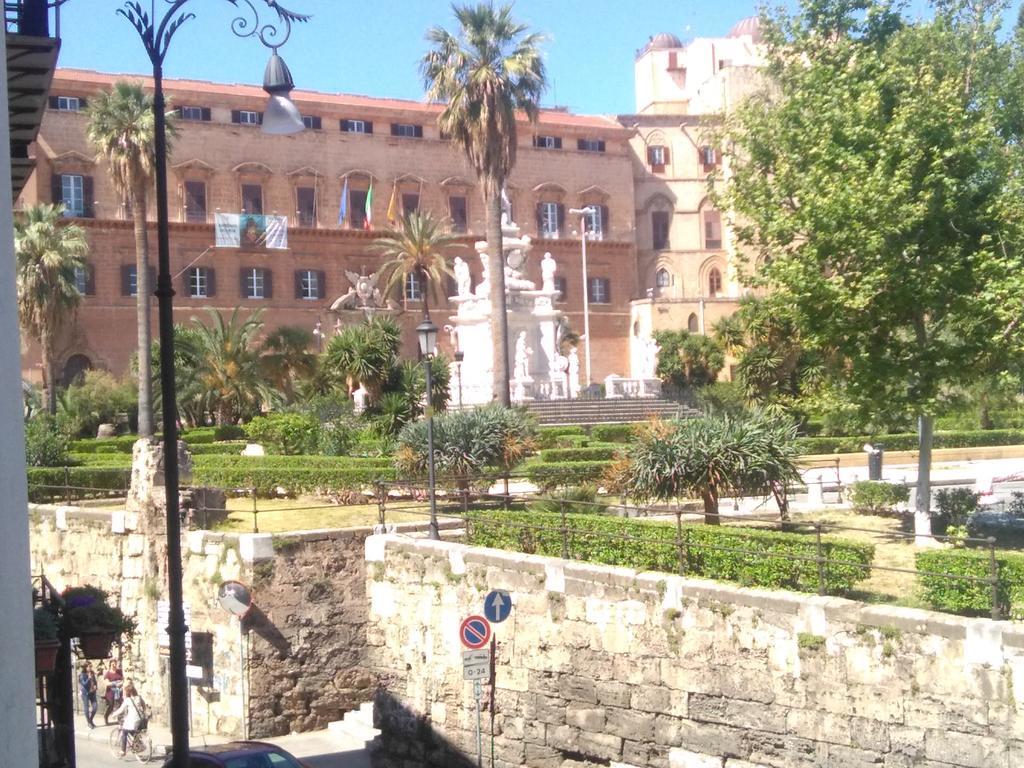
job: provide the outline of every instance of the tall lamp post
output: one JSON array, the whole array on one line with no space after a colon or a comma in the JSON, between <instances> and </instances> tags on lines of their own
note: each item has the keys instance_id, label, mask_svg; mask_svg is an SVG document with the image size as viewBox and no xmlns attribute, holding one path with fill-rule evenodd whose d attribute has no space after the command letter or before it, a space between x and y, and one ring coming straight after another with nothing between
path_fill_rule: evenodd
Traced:
<instances>
[{"instance_id":1,"label":"tall lamp post","mask_svg":"<svg viewBox=\"0 0 1024 768\"><path fill-rule=\"evenodd\" d=\"M435 466L433 432L432 375L431 366L438 335L438 327L432 323L429 314L425 312L423 319L416 329L421 357L424 366L426 394L428 491L430 520L429 527L429 537L435 540L439 539L439 534L436 511Z\"/></svg>"},{"instance_id":2,"label":"tall lamp post","mask_svg":"<svg viewBox=\"0 0 1024 768\"><path fill-rule=\"evenodd\" d=\"M463 406L462 389L462 381L461 377L465 351L461 350L456 350L454 353L454 358L456 365L456 372L458 384L458 401L459 409L461 410Z\"/></svg>"},{"instance_id":3,"label":"tall lamp post","mask_svg":"<svg viewBox=\"0 0 1024 768\"><path fill-rule=\"evenodd\" d=\"M587 249L586 226L588 218L593 216L597 209L593 206L587 206L583 208L571 208L569 212L574 215L580 215L580 226L582 261L583 295L584 327L584 344L586 377L587 387L591 385L592 381L591 374L591 354L589 322L589 286L587 268Z\"/></svg>"},{"instance_id":4,"label":"tall lamp post","mask_svg":"<svg viewBox=\"0 0 1024 768\"><path fill-rule=\"evenodd\" d=\"M189 761L188 681L186 674L186 628L183 609L181 546L181 522L179 508L179 477L172 299L174 295L170 268L169 217L167 186L167 158L166 105L163 90L163 65L171 40L184 23L195 18L195 14L181 10L192 0L164 0L165 11L159 19L154 1L148 14L139 0L131 0L116 12L131 23L139 35L152 65L154 92L154 141L157 219L158 269L157 288L160 352L160 384L163 426L169 616L167 629L169 642L169 704L173 754L169 765L173 768L187 768ZM289 70L276 51L290 37L292 22L305 22L310 17L292 12L280 6L276 0L262 0L277 16L277 23L261 21L255 0L225 0L235 6L249 9L231 23L232 32L238 37L256 37L273 52L264 73L264 89L271 95L264 115L263 132L278 134L295 133L303 129L301 115L287 96L294 86Z\"/></svg>"}]
</instances>

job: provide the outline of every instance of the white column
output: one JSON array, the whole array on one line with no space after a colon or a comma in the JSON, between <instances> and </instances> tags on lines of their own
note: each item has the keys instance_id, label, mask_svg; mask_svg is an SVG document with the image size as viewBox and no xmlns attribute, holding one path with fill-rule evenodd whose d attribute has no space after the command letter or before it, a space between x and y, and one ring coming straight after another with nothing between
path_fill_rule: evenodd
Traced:
<instances>
[{"instance_id":1,"label":"white column","mask_svg":"<svg viewBox=\"0 0 1024 768\"><path fill-rule=\"evenodd\" d=\"M33 766L38 764L35 722L34 647L31 613L28 517L22 413L21 367L15 284L6 54L5 37L0 35L0 187L0 426L0 488L5 504L4 513L0 515L0 612L0 645L5 659L0 666L0 688L7 703L4 716L0 718L0 766Z\"/></svg>"}]
</instances>

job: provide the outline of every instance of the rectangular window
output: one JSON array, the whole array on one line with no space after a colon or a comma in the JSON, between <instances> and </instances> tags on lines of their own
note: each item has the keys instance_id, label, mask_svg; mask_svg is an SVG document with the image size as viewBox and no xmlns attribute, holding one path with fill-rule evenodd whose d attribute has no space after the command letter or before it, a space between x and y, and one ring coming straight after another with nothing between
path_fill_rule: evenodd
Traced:
<instances>
[{"instance_id":1,"label":"rectangular window","mask_svg":"<svg viewBox=\"0 0 1024 768\"><path fill-rule=\"evenodd\" d=\"M653 211L651 214L652 238L652 248L656 250L662 250L669 248L669 234L670 212L666 211Z\"/></svg>"},{"instance_id":2,"label":"rectangular window","mask_svg":"<svg viewBox=\"0 0 1024 768\"><path fill-rule=\"evenodd\" d=\"M538 148L549 149L562 149L562 140L560 137L552 136L544 136L538 135L534 137L534 146Z\"/></svg>"},{"instance_id":3,"label":"rectangular window","mask_svg":"<svg viewBox=\"0 0 1024 768\"><path fill-rule=\"evenodd\" d=\"M567 299L567 279L563 276L555 276L554 281L554 286L559 292L559 296L554 300L558 302L565 302Z\"/></svg>"},{"instance_id":4,"label":"rectangular window","mask_svg":"<svg viewBox=\"0 0 1024 768\"><path fill-rule=\"evenodd\" d=\"M595 277L589 279L588 292L589 303L604 304L610 303L610 280L606 278Z\"/></svg>"},{"instance_id":5,"label":"rectangular window","mask_svg":"<svg viewBox=\"0 0 1024 768\"><path fill-rule=\"evenodd\" d=\"M417 212L419 208L419 195L416 193L404 193L401 195L402 207L402 214L407 217L412 213Z\"/></svg>"},{"instance_id":6,"label":"rectangular window","mask_svg":"<svg viewBox=\"0 0 1024 768\"><path fill-rule=\"evenodd\" d=\"M371 121L347 119L340 121L341 131L343 132L369 134L373 134L373 125Z\"/></svg>"},{"instance_id":7,"label":"rectangular window","mask_svg":"<svg viewBox=\"0 0 1024 768\"><path fill-rule=\"evenodd\" d=\"M705 169L715 166L717 163L717 154L714 148L710 146L704 146L699 149L700 160Z\"/></svg>"},{"instance_id":8,"label":"rectangular window","mask_svg":"<svg viewBox=\"0 0 1024 768\"><path fill-rule=\"evenodd\" d=\"M304 128L311 130L322 130L322 120L320 116L304 116L302 117Z\"/></svg>"},{"instance_id":9,"label":"rectangular window","mask_svg":"<svg viewBox=\"0 0 1024 768\"><path fill-rule=\"evenodd\" d=\"M56 106L57 110L62 111L78 112L81 108L81 101L78 97L64 96L58 96L56 99Z\"/></svg>"},{"instance_id":10,"label":"rectangular window","mask_svg":"<svg viewBox=\"0 0 1024 768\"><path fill-rule=\"evenodd\" d=\"M405 284L405 299L409 301L420 301L423 297L423 288L419 274L412 272L406 275Z\"/></svg>"},{"instance_id":11,"label":"rectangular window","mask_svg":"<svg viewBox=\"0 0 1024 768\"><path fill-rule=\"evenodd\" d=\"M185 197L185 221L195 223L206 223L207 217L206 184L201 181L185 181L184 187Z\"/></svg>"},{"instance_id":12,"label":"rectangular window","mask_svg":"<svg viewBox=\"0 0 1024 768\"><path fill-rule=\"evenodd\" d=\"M648 146L648 163L654 170L662 170L668 161L668 152L665 146L658 145Z\"/></svg>"},{"instance_id":13,"label":"rectangular window","mask_svg":"<svg viewBox=\"0 0 1024 768\"><path fill-rule=\"evenodd\" d=\"M409 124L391 123L391 135L397 137L418 138L422 138L423 134L421 125Z\"/></svg>"},{"instance_id":14,"label":"rectangular window","mask_svg":"<svg viewBox=\"0 0 1024 768\"><path fill-rule=\"evenodd\" d=\"M349 195L349 203L347 215L353 229L354 228L361 228L365 225L366 216L365 211L367 199L367 190L350 190Z\"/></svg>"},{"instance_id":15,"label":"rectangular window","mask_svg":"<svg viewBox=\"0 0 1024 768\"><path fill-rule=\"evenodd\" d=\"M85 213L84 176L75 174L64 174L60 176L61 190L61 198L65 207L65 216L84 217Z\"/></svg>"},{"instance_id":16,"label":"rectangular window","mask_svg":"<svg viewBox=\"0 0 1024 768\"><path fill-rule=\"evenodd\" d=\"M266 299L271 297L271 274L268 269L254 267L252 268L243 268L242 273L242 294L244 298L251 299Z\"/></svg>"},{"instance_id":17,"label":"rectangular window","mask_svg":"<svg viewBox=\"0 0 1024 768\"><path fill-rule=\"evenodd\" d=\"M206 122L211 120L211 112L209 108L197 106L180 106L178 110L179 119L186 121L193 121Z\"/></svg>"},{"instance_id":18,"label":"rectangular window","mask_svg":"<svg viewBox=\"0 0 1024 768\"><path fill-rule=\"evenodd\" d=\"M261 125L263 116L261 112L249 110L232 110L232 122L236 124L247 125Z\"/></svg>"},{"instance_id":19,"label":"rectangular window","mask_svg":"<svg viewBox=\"0 0 1024 768\"><path fill-rule=\"evenodd\" d=\"M322 298L324 289L323 280L323 273L315 270L300 270L296 272L296 290L297 298L305 300L314 300Z\"/></svg>"},{"instance_id":20,"label":"rectangular window","mask_svg":"<svg viewBox=\"0 0 1024 768\"><path fill-rule=\"evenodd\" d=\"M137 296L138 291L137 270L136 265L133 265L122 268L123 286L123 294L129 296Z\"/></svg>"},{"instance_id":21,"label":"rectangular window","mask_svg":"<svg viewBox=\"0 0 1024 768\"><path fill-rule=\"evenodd\" d=\"M207 268L203 267L193 267L188 270L188 289L190 298L205 298L209 297L209 277Z\"/></svg>"},{"instance_id":22,"label":"rectangular window","mask_svg":"<svg viewBox=\"0 0 1024 768\"><path fill-rule=\"evenodd\" d=\"M242 212L257 215L263 215L263 202L262 189L261 185L255 184L241 184L242 206Z\"/></svg>"},{"instance_id":23,"label":"rectangular window","mask_svg":"<svg viewBox=\"0 0 1024 768\"><path fill-rule=\"evenodd\" d=\"M706 210L704 214L705 244L705 249L720 249L722 245L722 239L720 215L719 211L715 210Z\"/></svg>"},{"instance_id":24,"label":"rectangular window","mask_svg":"<svg viewBox=\"0 0 1024 768\"><path fill-rule=\"evenodd\" d=\"M299 226L302 227L312 228L316 226L316 201L315 188L311 187L296 187L297 218Z\"/></svg>"},{"instance_id":25,"label":"rectangular window","mask_svg":"<svg viewBox=\"0 0 1024 768\"><path fill-rule=\"evenodd\" d=\"M451 196L449 199L449 211L452 222L452 231L458 233L464 233L468 231L468 224L467 201L465 196Z\"/></svg>"},{"instance_id":26,"label":"rectangular window","mask_svg":"<svg viewBox=\"0 0 1024 768\"><path fill-rule=\"evenodd\" d=\"M552 202L541 202L539 205L539 232L542 237L551 238L557 238L559 235L559 204Z\"/></svg>"},{"instance_id":27,"label":"rectangular window","mask_svg":"<svg viewBox=\"0 0 1024 768\"><path fill-rule=\"evenodd\" d=\"M76 289L82 296L89 295L89 271L87 267L83 266L76 266L74 269L74 280Z\"/></svg>"},{"instance_id":28,"label":"rectangular window","mask_svg":"<svg viewBox=\"0 0 1024 768\"><path fill-rule=\"evenodd\" d=\"M591 205L592 213L586 214L586 230L587 238L593 240L602 240L604 236L605 224L605 218L607 209L605 206Z\"/></svg>"},{"instance_id":29,"label":"rectangular window","mask_svg":"<svg viewBox=\"0 0 1024 768\"><path fill-rule=\"evenodd\" d=\"M603 140L593 139L579 139L577 143L578 150L590 152L605 152L605 143Z\"/></svg>"}]
</instances>

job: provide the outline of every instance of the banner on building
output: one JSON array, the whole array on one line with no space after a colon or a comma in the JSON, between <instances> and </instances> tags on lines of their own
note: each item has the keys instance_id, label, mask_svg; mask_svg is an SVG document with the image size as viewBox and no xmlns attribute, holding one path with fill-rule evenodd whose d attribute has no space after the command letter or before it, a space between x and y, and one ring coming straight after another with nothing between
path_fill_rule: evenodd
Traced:
<instances>
[{"instance_id":1,"label":"banner on building","mask_svg":"<svg viewBox=\"0 0 1024 768\"><path fill-rule=\"evenodd\" d=\"M216 213L215 218L216 247L234 247L281 249L288 249L287 216L269 216L250 214L232 214Z\"/></svg>"}]
</instances>

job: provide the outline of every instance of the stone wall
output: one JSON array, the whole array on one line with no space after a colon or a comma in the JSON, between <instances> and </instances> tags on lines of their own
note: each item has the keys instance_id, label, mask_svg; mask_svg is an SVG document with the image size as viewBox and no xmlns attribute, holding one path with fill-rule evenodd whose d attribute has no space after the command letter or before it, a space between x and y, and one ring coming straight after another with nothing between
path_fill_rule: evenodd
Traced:
<instances>
[{"instance_id":1,"label":"stone wall","mask_svg":"<svg viewBox=\"0 0 1024 768\"><path fill-rule=\"evenodd\" d=\"M488 589L509 589L515 602L511 618L496 627L496 686L484 686L484 755L490 755L492 732L496 767L566 768L589 765L668 768L911 768L1013 768L1024 765L1024 722L1016 701L1024 687L1024 629L1017 625L830 598L746 589L717 583L392 536L374 536L366 544L370 609L368 665L385 683L377 701L377 720L384 733L375 766L448 766L476 764L472 683L463 681L457 626L466 615L480 612Z\"/></svg>"}]
</instances>

